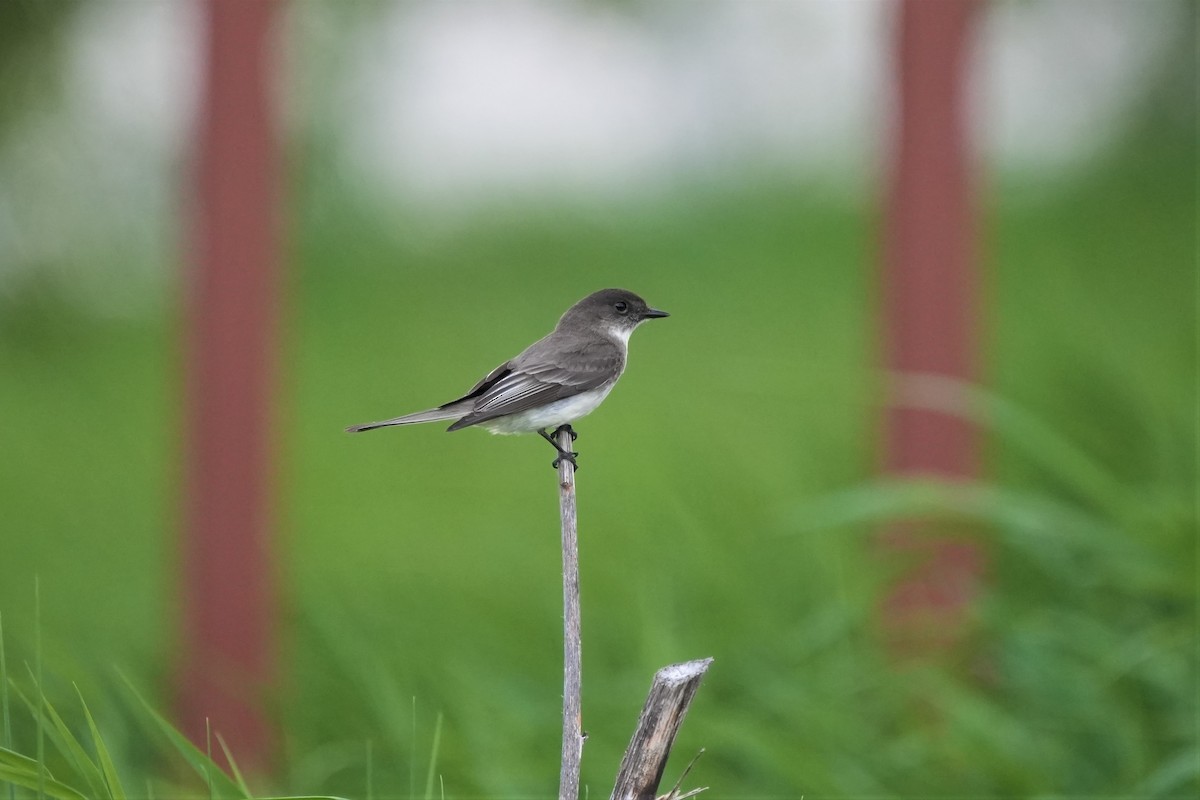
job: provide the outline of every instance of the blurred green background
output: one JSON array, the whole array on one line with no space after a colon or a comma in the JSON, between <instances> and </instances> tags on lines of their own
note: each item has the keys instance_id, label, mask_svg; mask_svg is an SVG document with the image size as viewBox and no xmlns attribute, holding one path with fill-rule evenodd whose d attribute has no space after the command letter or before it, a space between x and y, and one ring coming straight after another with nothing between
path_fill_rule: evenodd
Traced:
<instances>
[{"instance_id":1,"label":"blurred green background","mask_svg":"<svg viewBox=\"0 0 1200 800\"><path fill-rule=\"evenodd\" d=\"M881 394L876 291L880 178L867 170L774 169L769 157L628 191L500 193L460 208L389 199L341 161L337 71L385 5L297 3L289 9L288 302L279 434L283 677L272 705L284 735L278 791L358 796L420 795L441 714L436 770L447 796L535 797L552 794L559 755L561 605L556 494L548 447L536 439L445 433L437 426L348 437L342 427L440 403L547 331L570 303L597 287L628 286L673 316L637 332L622 388L578 428L584 651L585 785L606 794L654 669L701 655L716 659L679 738L668 781L701 746L707 749L690 780L728 797L980 796L1190 796L1197 787L1196 502L1197 351L1195 14L1181 2L1180 24L1102 147L1056 169L996 158L983 169L984 398L988 480L966 498L876 479ZM162 773L113 677L115 666L167 707L176 615L182 234L188 159L187 123L167 127L150 175L71 169L71 143L105 143L103 127L70 127L79 98L70 77L84 4L0 5L0 236L0 487L0 606L11 673L33 656L35 575L40 584L42 656L52 695L79 683L128 776ZM878 557L869 540L883 520L917 510L974 532L992 560L967 651L945 664L891 665L875 637L875 607L898 566ZM15 749L31 752L30 727L16 719ZM1088 3L1058 3L1056 12L1086 15ZM638 15L641 4L612 4L608 13Z\"/></svg>"}]
</instances>

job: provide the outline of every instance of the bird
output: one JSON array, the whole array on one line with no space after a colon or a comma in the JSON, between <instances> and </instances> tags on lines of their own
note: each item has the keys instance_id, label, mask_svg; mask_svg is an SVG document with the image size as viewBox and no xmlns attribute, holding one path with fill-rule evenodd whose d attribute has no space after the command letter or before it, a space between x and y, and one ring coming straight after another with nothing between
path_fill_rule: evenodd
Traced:
<instances>
[{"instance_id":1,"label":"bird","mask_svg":"<svg viewBox=\"0 0 1200 800\"><path fill-rule=\"evenodd\" d=\"M555 438L564 429L574 441L577 437L570 424L594 411L610 393L626 367L630 334L645 320L668 317L669 313L649 306L640 296L628 290L611 288L595 292L573 304L562 316L552 332L491 371L462 396L435 408L380 421L351 426L345 430L354 433L395 426L452 420L447 432L477 426L496 434L537 433L552 445L558 453L552 465L557 468L563 459L577 469L576 452L562 449Z\"/></svg>"}]
</instances>

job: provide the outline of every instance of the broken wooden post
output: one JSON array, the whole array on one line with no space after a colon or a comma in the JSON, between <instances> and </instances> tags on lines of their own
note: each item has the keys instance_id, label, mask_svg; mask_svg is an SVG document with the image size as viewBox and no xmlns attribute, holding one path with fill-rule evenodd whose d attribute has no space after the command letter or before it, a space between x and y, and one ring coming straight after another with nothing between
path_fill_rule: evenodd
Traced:
<instances>
[{"instance_id":1,"label":"broken wooden post","mask_svg":"<svg viewBox=\"0 0 1200 800\"><path fill-rule=\"evenodd\" d=\"M713 659L705 658L662 667L655 675L635 731L625 752L610 800L655 800L658 787L676 735L702 679Z\"/></svg>"}]
</instances>

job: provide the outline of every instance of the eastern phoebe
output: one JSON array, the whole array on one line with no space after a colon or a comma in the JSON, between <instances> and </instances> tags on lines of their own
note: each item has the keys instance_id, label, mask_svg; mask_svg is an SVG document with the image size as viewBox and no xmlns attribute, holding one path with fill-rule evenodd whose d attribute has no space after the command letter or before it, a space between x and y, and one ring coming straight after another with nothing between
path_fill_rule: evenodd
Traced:
<instances>
[{"instance_id":1,"label":"eastern phoebe","mask_svg":"<svg viewBox=\"0 0 1200 800\"><path fill-rule=\"evenodd\" d=\"M649 307L642 298L624 289L606 289L591 294L568 309L550 334L531 345L516 357L498 366L462 397L433 409L348 428L348 432L453 419L448 432L477 425L497 434L538 433L559 451L553 466L557 467L561 458L575 464L576 452L562 450L547 429L570 430L570 423L595 410L611 390L626 367L629 335L644 320L669 316L667 312Z\"/></svg>"}]
</instances>

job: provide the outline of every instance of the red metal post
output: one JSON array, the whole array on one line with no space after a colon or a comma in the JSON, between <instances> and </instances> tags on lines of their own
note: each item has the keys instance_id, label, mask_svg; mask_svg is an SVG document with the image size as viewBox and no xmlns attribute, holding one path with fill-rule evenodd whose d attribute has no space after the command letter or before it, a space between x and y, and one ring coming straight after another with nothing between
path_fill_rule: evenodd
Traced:
<instances>
[{"instance_id":1,"label":"red metal post","mask_svg":"<svg viewBox=\"0 0 1200 800\"><path fill-rule=\"evenodd\" d=\"M280 272L278 199L279 163L274 117L271 43L278 4L272 0L206 0L203 9L207 26L193 203L193 252L188 284L185 371L185 457L182 564L183 626L177 692L181 727L203 747L207 724L225 738L240 766L256 772L268 768L272 737L263 702L273 678L273 567L271 543L273 524L273 398L275 387Z\"/></svg>"},{"instance_id":2,"label":"red metal post","mask_svg":"<svg viewBox=\"0 0 1200 800\"><path fill-rule=\"evenodd\" d=\"M896 99L883 254L883 305L886 368L893 373L930 373L966 380L975 376L978 339L977 323L976 213L967 93L972 23L979 9L973 0L901 0L899 10ZM943 648L958 639L983 567L983 556L976 545L938 536L917 520L893 528L884 541L915 558L915 569L896 586L883 611L888 635L901 652L914 654ZM964 420L937 411L903 406L894 396L885 411L884 467L892 475L960 480L974 477L979 470L977 432Z\"/></svg>"}]
</instances>

